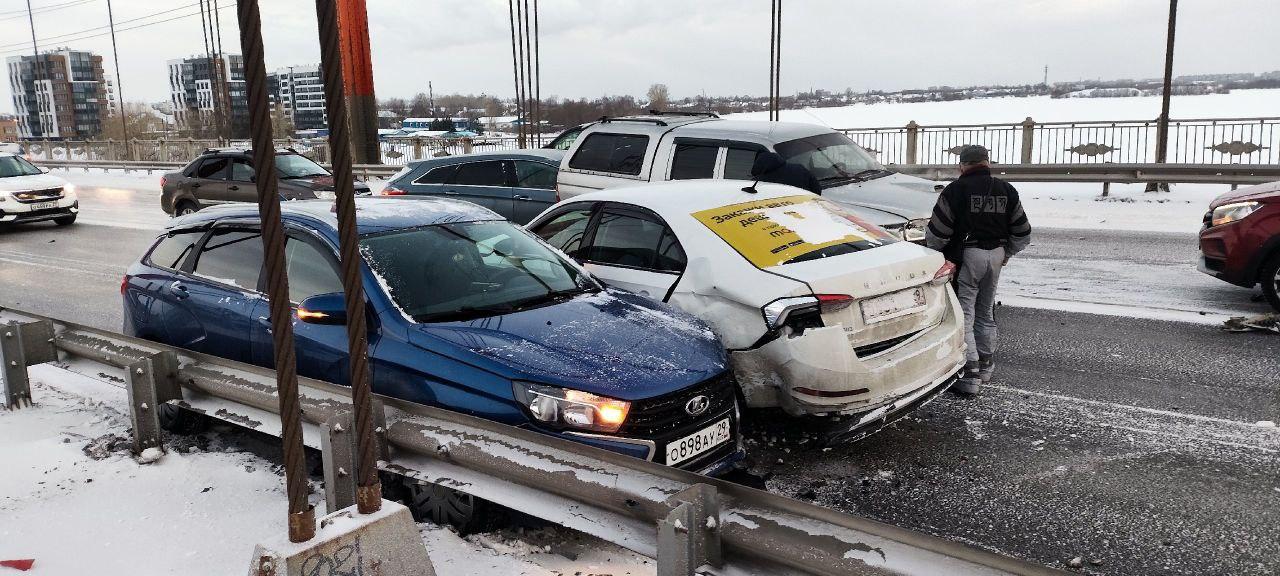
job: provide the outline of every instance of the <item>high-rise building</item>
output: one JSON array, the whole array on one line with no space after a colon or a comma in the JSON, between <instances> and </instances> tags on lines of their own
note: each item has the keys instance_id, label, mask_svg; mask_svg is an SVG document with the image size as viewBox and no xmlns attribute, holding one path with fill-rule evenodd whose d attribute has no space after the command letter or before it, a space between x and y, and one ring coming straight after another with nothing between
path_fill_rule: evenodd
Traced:
<instances>
[{"instance_id":1,"label":"high-rise building","mask_svg":"<svg viewBox=\"0 0 1280 576\"><path fill-rule=\"evenodd\" d=\"M307 66L292 66L280 69L268 76L268 84L272 105L281 107L286 117L292 119L295 130L327 129L327 120L323 82L318 64Z\"/></svg>"},{"instance_id":2,"label":"high-rise building","mask_svg":"<svg viewBox=\"0 0 1280 576\"><path fill-rule=\"evenodd\" d=\"M21 139L45 138L54 139L92 138L101 132L103 119L108 113L107 88L102 65L102 57L89 52L63 48L31 56L11 56L7 60L10 83Z\"/></svg>"},{"instance_id":3,"label":"high-rise building","mask_svg":"<svg viewBox=\"0 0 1280 576\"><path fill-rule=\"evenodd\" d=\"M192 134L238 138L246 137L248 133L248 107L242 55L225 54L214 58L201 56L167 61L174 117L178 128ZM224 127L220 128L218 122L224 122Z\"/></svg>"}]
</instances>

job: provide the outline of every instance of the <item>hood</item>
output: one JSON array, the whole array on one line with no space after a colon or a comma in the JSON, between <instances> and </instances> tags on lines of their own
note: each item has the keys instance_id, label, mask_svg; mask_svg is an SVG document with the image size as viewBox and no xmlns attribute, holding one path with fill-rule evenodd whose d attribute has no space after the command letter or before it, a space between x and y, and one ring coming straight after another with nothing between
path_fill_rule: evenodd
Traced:
<instances>
[{"instance_id":1,"label":"hood","mask_svg":"<svg viewBox=\"0 0 1280 576\"><path fill-rule=\"evenodd\" d=\"M454 357L489 370L508 378L565 387L628 401L668 394L725 372L726 360L724 349L709 328L696 317L626 292L609 290L595 294L585 294L558 304L470 321L415 325L408 338L414 345L441 353L452 348Z\"/></svg>"},{"instance_id":2,"label":"hood","mask_svg":"<svg viewBox=\"0 0 1280 576\"><path fill-rule=\"evenodd\" d=\"M857 204L848 203L827 196L824 191L823 197L831 200L845 209L880 227L896 227L901 226L907 222L908 218L895 213L890 212Z\"/></svg>"},{"instance_id":3,"label":"hood","mask_svg":"<svg viewBox=\"0 0 1280 576\"><path fill-rule=\"evenodd\" d=\"M47 189L61 187L67 184L65 180L60 177L49 174L37 174L36 175L5 177L0 179L0 192L18 192Z\"/></svg>"},{"instance_id":4,"label":"hood","mask_svg":"<svg viewBox=\"0 0 1280 576\"><path fill-rule=\"evenodd\" d=\"M822 190L823 197L844 204L868 207L895 215L905 220L918 219L929 219L938 197L938 191L933 190L936 182L904 174L894 173L889 175L861 182L854 182Z\"/></svg>"},{"instance_id":5,"label":"hood","mask_svg":"<svg viewBox=\"0 0 1280 576\"><path fill-rule=\"evenodd\" d=\"M752 177L758 177L763 174L773 171L783 166L786 162L780 155L775 152L769 152L765 151L758 154L752 166L751 173Z\"/></svg>"},{"instance_id":6,"label":"hood","mask_svg":"<svg viewBox=\"0 0 1280 576\"><path fill-rule=\"evenodd\" d=\"M312 190L333 190L335 186L334 178L330 175L322 175L312 177L287 180L281 182L289 182L300 185ZM357 192L369 190L369 184L354 178L354 188Z\"/></svg>"},{"instance_id":7,"label":"hood","mask_svg":"<svg viewBox=\"0 0 1280 576\"><path fill-rule=\"evenodd\" d=\"M1209 205L1211 210L1223 205L1236 202L1256 200L1280 200L1280 182L1271 182L1238 189L1227 192L1215 198Z\"/></svg>"}]
</instances>

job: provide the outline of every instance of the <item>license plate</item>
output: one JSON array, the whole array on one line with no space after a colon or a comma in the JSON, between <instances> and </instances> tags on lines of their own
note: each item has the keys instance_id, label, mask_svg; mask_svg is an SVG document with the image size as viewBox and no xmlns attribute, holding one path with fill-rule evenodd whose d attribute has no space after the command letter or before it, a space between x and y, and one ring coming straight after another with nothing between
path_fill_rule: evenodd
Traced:
<instances>
[{"instance_id":1,"label":"license plate","mask_svg":"<svg viewBox=\"0 0 1280 576\"><path fill-rule=\"evenodd\" d=\"M916 287L864 300L860 303L865 325L910 314L922 310L926 307L924 292L922 288Z\"/></svg>"},{"instance_id":2,"label":"license plate","mask_svg":"<svg viewBox=\"0 0 1280 576\"><path fill-rule=\"evenodd\" d=\"M666 465L675 465L709 451L730 440L730 418L726 418L695 433L671 442L667 444Z\"/></svg>"},{"instance_id":3,"label":"license plate","mask_svg":"<svg viewBox=\"0 0 1280 576\"><path fill-rule=\"evenodd\" d=\"M58 203L57 201L50 201L48 202L43 202L31 204L31 210L34 211L50 209L56 208Z\"/></svg>"}]
</instances>

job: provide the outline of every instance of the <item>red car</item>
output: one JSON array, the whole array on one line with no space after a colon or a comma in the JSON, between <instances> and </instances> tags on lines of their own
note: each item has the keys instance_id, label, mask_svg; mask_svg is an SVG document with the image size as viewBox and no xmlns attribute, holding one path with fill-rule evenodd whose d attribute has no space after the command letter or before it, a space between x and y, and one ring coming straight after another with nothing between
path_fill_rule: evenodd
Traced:
<instances>
[{"instance_id":1,"label":"red car","mask_svg":"<svg viewBox=\"0 0 1280 576\"><path fill-rule=\"evenodd\" d=\"M1204 223L1199 240L1201 255L1198 270L1233 284L1250 288L1260 283L1268 302L1280 312L1280 182L1273 182L1232 191L1217 197L1204 217Z\"/></svg>"}]
</instances>

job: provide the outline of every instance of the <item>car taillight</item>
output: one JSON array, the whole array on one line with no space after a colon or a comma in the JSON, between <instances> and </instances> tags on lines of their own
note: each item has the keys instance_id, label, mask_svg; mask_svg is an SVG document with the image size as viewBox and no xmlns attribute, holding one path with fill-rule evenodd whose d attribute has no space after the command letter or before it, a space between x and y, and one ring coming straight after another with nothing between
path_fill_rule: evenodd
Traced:
<instances>
[{"instance_id":1,"label":"car taillight","mask_svg":"<svg viewBox=\"0 0 1280 576\"><path fill-rule=\"evenodd\" d=\"M956 271L956 267L951 261L944 261L943 266L938 269L931 283L932 284L937 286L944 285L950 282Z\"/></svg>"},{"instance_id":2,"label":"car taillight","mask_svg":"<svg viewBox=\"0 0 1280 576\"><path fill-rule=\"evenodd\" d=\"M165 176L160 177L160 185L162 189L165 185L166 185L167 181Z\"/></svg>"},{"instance_id":3,"label":"car taillight","mask_svg":"<svg viewBox=\"0 0 1280 576\"><path fill-rule=\"evenodd\" d=\"M407 195L408 192L390 185L388 185L381 191L380 195L387 196L392 196Z\"/></svg>"},{"instance_id":4,"label":"car taillight","mask_svg":"<svg viewBox=\"0 0 1280 576\"><path fill-rule=\"evenodd\" d=\"M120 287L120 293L122 296L126 294L129 283L132 278L128 275L124 275Z\"/></svg>"},{"instance_id":5,"label":"car taillight","mask_svg":"<svg viewBox=\"0 0 1280 576\"><path fill-rule=\"evenodd\" d=\"M853 296L840 294L817 294L815 295L819 302L819 306L822 313L830 313L845 309L851 305L854 300Z\"/></svg>"}]
</instances>

